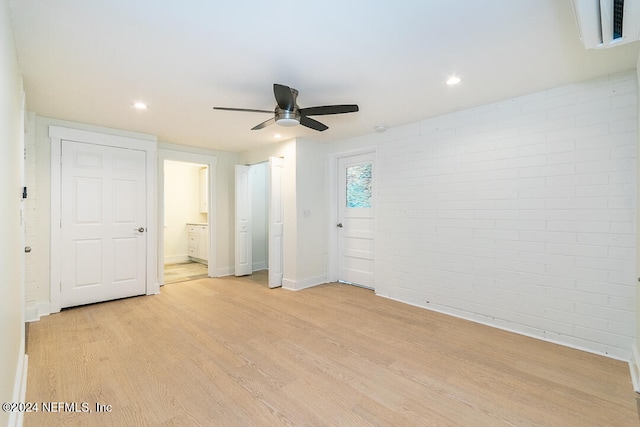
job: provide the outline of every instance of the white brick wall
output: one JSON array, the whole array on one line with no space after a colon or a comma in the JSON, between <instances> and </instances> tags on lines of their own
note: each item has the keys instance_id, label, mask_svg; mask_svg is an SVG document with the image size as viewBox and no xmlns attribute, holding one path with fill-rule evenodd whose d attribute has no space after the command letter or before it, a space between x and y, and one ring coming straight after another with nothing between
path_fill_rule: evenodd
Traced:
<instances>
[{"instance_id":1,"label":"white brick wall","mask_svg":"<svg viewBox=\"0 0 640 427\"><path fill-rule=\"evenodd\" d=\"M378 294L405 302L622 359L628 359L635 336L635 163L637 136L636 76L631 72L572 85L430 119L406 129L387 132L378 145L376 268Z\"/></svg>"}]
</instances>

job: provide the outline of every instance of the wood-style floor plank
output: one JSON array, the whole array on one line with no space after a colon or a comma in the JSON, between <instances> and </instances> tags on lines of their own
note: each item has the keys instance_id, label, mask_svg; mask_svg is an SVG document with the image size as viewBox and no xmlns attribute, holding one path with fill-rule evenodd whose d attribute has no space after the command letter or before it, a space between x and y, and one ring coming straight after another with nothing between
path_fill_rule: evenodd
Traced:
<instances>
[{"instance_id":1,"label":"wood-style floor plank","mask_svg":"<svg viewBox=\"0 0 640 427\"><path fill-rule=\"evenodd\" d=\"M242 278L205 279L163 286L160 295L132 298L70 309L30 324L28 339L29 362L27 401L38 402L87 402L92 412L25 413L24 426L82 425L109 426L281 426L598 426L638 426L640 421L627 363L622 362L510 333L375 296L371 291L340 284L328 284L297 292L267 288L258 276ZM96 412L96 403L111 405L111 412Z\"/></svg>"}]
</instances>

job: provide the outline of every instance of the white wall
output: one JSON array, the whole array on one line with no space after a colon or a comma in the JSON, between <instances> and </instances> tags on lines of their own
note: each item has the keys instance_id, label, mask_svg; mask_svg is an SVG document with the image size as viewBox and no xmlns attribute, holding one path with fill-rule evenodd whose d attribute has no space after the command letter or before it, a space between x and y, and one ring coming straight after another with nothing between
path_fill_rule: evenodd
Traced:
<instances>
[{"instance_id":1,"label":"white wall","mask_svg":"<svg viewBox=\"0 0 640 427\"><path fill-rule=\"evenodd\" d=\"M188 234L187 223L207 223L207 214L200 213L200 170L204 166L196 164L166 160L164 164L164 193L165 197L164 204L164 263L188 262Z\"/></svg>"},{"instance_id":2,"label":"white wall","mask_svg":"<svg viewBox=\"0 0 640 427\"><path fill-rule=\"evenodd\" d=\"M325 172L327 148L326 144L319 144L298 138L296 147L297 169L296 177L297 187L297 246L299 255L297 273L298 289L327 282L327 267L326 263L327 253L327 229L328 225L327 184L328 180Z\"/></svg>"},{"instance_id":3,"label":"white wall","mask_svg":"<svg viewBox=\"0 0 640 427\"><path fill-rule=\"evenodd\" d=\"M9 2L5 0L0 3L0 169L3 177L0 181L0 198L2 205L0 212L0 235L2 243L0 247L0 258L2 262L0 269L0 353L0 402L10 402L20 398L18 393L22 376L22 366L24 351L24 289L22 277L22 267L24 258L22 230L20 214L23 163L22 144L24 137L22 101L23 91L10 18ZM9 413L0 411L0 426L15 422L15 414L10 417Z\"/></svg>"},{"instance_id":4,"label":"white wall","mask_svg":"<svg viewBox=\"0 0 640 427\"><path fill-rule=\"evenodd\" d=\"M636 336L635 268L637 117L636 72L628 72L546 91L438 117L387 132L333 144L329 147L331 154L362 146L377 147L376 271L376 291L379 295L506 329L627 360Z\"/></svg>"}]
</instances>

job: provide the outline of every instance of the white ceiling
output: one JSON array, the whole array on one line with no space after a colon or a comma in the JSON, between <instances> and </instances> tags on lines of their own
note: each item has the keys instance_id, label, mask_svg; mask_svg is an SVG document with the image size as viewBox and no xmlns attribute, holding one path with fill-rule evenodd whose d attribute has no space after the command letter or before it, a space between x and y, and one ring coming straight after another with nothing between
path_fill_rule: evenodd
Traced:
<instances>
[{"instance_id":1,"label":"white ceiling","mask_svg":"<svg viewBox=\"0 0 640 427\"><path fill-rule=\"evenodd\" d=\"M281 0L277 1L151 0L10 0L19 59L22 69L29 110L44 116L157 135L160 141L232 151L242 151L274 142L274 132L285 138L299 136L322 143L374 132L375 125L397 126L453 111L509 98L607 74L635 68L640 46L639 41L607 50L585 50L580 40L570 0L392 0ZM273 82L299 89L299 107L357 102L361 112L316 118L331 127L323 133L301 127L285 128L274 125L255 132L249 128L271 117L267 114L214 111L213 106L264 109L274 109ZM453 73L461 75L463 82L453 88L444 84L447 77ZM147 111L136 111L131 105L140 99L150 105Z\"/></svg>"}]
</instances>

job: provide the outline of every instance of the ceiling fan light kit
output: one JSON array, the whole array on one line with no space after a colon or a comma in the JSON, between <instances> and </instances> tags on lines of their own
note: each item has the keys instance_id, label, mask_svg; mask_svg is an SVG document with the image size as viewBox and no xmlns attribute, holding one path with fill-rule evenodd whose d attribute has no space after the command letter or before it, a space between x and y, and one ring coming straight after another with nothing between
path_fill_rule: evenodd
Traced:
<instances>
[{"instance_id":1,"label":"ceiling fan light kit","mask_svg":"<svg viewBox=\"0 0 640 427\"><path fill-rule=\"evenodd\" d=\"M284 85L274 84L274 94L277 104L274 111L223 107L212 107L218 110L267 113L273 114L273 117L253 127L252 130L258 130L275 123L281 126L291 127L299 124L317 131L324 131L329 127L316 120L308 116L342 114L360 111L357 104L319 106L306 108L300 108L297 104L298 90Z\"/></svg>"},{"instance_id":2,"label":"ceiling fan light kit","mask_svg":"<svg viewBox=\"0 0 640 427\"><path fill-rule=\"evenodd\" d=\"M288 111L277 108L276 111L275 121L278 125L287 127L291 127L300 124L300 114L295 111Z\"/></svg>"}]
</instances>

